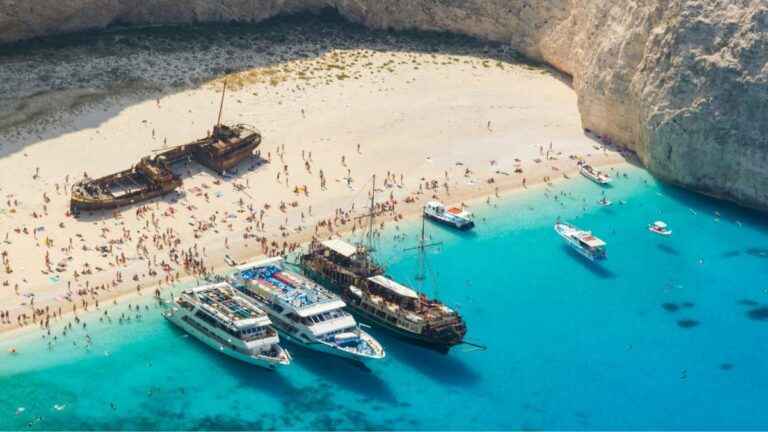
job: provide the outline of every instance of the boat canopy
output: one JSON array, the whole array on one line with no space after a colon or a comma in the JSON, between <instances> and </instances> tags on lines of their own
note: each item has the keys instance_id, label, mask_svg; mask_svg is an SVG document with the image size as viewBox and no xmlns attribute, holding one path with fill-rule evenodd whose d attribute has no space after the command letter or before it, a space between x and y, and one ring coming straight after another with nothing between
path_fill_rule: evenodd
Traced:
<instances>
[{"instance_id":1,"label":"boat canopy","mask_svg":"<svg viewBox=\"0 0 768 432\"><path fill-rule=\"evenodd\" d=\"M344 308L347 305L341 300L333 300L333 301L311 305L307 307L296 308L295 311L299 316L303 317L307 317L320 314L322 313Z\"/></svg>"},{"instance_id":2,"label":"boat canopy","mask_svg":"<svg viewBox=\"0 0 768 432\"><path fill-rule=\"evenodd\" d=\"M217 318L226 325L232 326L237 329L254 326L265 326L271 323L267 315L259 308L246 299L238 295L236 290L229 284L225 282L189 288L183 291L182 296L194 297L196 304L210 315Z\"/></svg>"},{"instance_id":3,"label":"boat canopy","mask_svg":"<svg viewBox=\"0 0 768 432\"><path fill-rule=\"evenodd\" d=\"M405 297L413 298L415 299L419 297L417 293L413 290L381 275L371 277L367 279L373 282L382 287L391 291L400 296Z\"/></svg>"},{"instance_id":4,"label":"boat canopy","mask_svg":"<svg viewBox=\"0 0 768 432\"><path fill-rule=\"evenodd\" d=\"M657 221L653 223L656 228L665 229L667 228L667 224L665 222L661 221Z\"/></svg>"},{"instance_id":5,"label":"boat canopy","mask_svg":"<svg viewBox=\"0 0 768 432\"><path fill-rule=\"evenodd\" d=\"M606 244L604 241L596 237L591 234L584 234L578 237L583 243L591 248L600 248L605 246Z\"/></svg>"},{"instance_id":6,"label":"boat canopy","mask_svg":"<svg viewBox=\"0 0 768 432\"><path fill-rule=\"evenodd\" d=\"M357 248L343 240L339 239L331 239L331 240L322 241L322 245L331 250L344 257L349 258L357 252Z\"/></svg>"}]
</instances>

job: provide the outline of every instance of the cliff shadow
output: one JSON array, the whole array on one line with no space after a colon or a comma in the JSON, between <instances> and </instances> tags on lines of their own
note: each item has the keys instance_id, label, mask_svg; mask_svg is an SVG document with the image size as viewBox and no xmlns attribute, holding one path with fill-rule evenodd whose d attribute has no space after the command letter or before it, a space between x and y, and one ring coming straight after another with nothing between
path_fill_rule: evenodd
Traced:
<instances>
[{"instance_id":1,"label":"cliff shadow","mask_svg":"<svg viewBox=\"0 0 768 432\"><path fill-rule=\"evenodd\" d=\"M258 23L195 24L154 27L113 27L104 31L69 34L0 46L0 135L0 158L21 151L28 145L84 129L98 127L131 106L198 87L218 78L257 68L280 66L298 60L320 58L336 50L362 50L422 54L445 54L458 57L467 56L483 60L483 67L501 67L514 64L537 70L571 86L571 78L543 64L530 61L504 44L485 42L466 36L440 32L371 30L347 21L334 9L326 9L321 12L281 16ZM341 79L345 72L343 64L328 75L334 79ZM204 136L206 126L201 126L198 136ZM75 173L89 167L73 167ZM248 122L260 127L257 118Z\"/></svg>"},{"instance_id":2,"label":"cliff shadow","mask_svg":"<svg viewBox=\"0 0 768 432\"><path fill-rule=\"evenodd\" d=\"M734 203L702 194L694 194L686 190L679 186L666 182L662 179L659 179L659 188L662 194L680 203L689 209L694 215L716 219L729 223L734 223L738 225L746 223L752 228L760 230L763 233L768 234L768 220L760 212L744 207L738 205Z\"/></svg>"}]
</instances>

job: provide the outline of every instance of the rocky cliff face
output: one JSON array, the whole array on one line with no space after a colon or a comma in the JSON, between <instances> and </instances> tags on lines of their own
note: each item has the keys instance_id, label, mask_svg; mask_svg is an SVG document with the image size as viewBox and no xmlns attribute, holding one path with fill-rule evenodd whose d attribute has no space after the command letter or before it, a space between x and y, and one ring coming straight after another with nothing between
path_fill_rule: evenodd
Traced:
<instances>
[{"instance_id":1,"label":"rocky cliff face","mask_svg":"<svg viewBox=\"0 0 768 432\"><path fill-rule=\"evenodd\" d=\"M768 3L764 0L311 0L23 0L0 0L0 43L65 32L106 27L111 23L152 24L234 20L257 21L282 13L333 7L347 18L373 28L409 28L457 32L510 44L516 49L573 76L584 127L635 151L654 174L689 188L763 209L768 209Z\"/></svg>"}]
</instances>

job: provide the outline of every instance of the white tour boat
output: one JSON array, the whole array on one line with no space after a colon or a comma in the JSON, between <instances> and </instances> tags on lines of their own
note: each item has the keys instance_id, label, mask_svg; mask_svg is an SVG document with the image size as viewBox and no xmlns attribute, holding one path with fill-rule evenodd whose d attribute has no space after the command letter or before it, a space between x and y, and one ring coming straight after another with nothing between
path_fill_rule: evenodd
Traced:
<instances>
[{"instance_id":1,"label":"white tour boat","mask_svg":"<svg viewBox=\"0 0 768 432\"><path fill-rule=\"evenodd\" d=\"M360 328L354 317L343 309L346 305L339 297L320 285L297 273L288 270L283 258L277 257L257 262L238 266L237 271L230 279L233 285L267 312L281 335L291 341L317 351L331 354L358 361L364 361L385 358L385 352L382 346L371 336Z\"/></svg>"},{"instance_id":2,"label":"white tour boat","mask_svg":"<svg viewBox=\"0 0 768 432\"><path fill-rule=\"evenodd\" d=\"M606 250L606 243L602 240L596 237L589 231L582 230L570 224L559 221L555 223L554 229L570 246L582 255L592 261L600 259L604 259L607 257Z\"/></svg>"},{"instance_id":3,"label":"white tour boat","mask_svg":"<svg viewBox=\"0 0 768 432\"><path fill-rule=\"evenodd\" d=\"M662 221L657 221L652 224L649 224L648 229L652 232L658 234L662 236L672 236L672 231L668 227L666 223Z\"/></svg>"},{"instance_id":4,"label":"white tour boat","mask_svg":"<svg viewBox=\"0 0 768 432\"><path fill-rule=\"evenodd\" d=\"M164 317L191 335L214 349L235 359L266 368L273 369L280 365L288 365L291 361L290 354L279 345L279 337L266 313L226 283L218 283L184 290L171 307L163 313Z\"/></svg>"},{"instance_id":5,"label":"white tour boat","mask_svg":"<svg viewBox=\"0 0 768 432\"><path fill-rule=\"evenodd\" d=\"M581 174L585 177L600 185L605 185L611 183L612 179L609 175L594 168L590 164L582 163L579 169Z\"/></svg>"},{"instance_id":6,"label":"white tour boat","mask_svg":"<svg viewBox=\"0 0 768 432\"><path fill-rule=\"evenodd\" d=\"M430 201L425 206L423 212L425 216L436 221L461 230L468 230L474 227L474 222L470 213L457 207L446 208L445 204L435 201Z\"/></svg>"}]
</instances>

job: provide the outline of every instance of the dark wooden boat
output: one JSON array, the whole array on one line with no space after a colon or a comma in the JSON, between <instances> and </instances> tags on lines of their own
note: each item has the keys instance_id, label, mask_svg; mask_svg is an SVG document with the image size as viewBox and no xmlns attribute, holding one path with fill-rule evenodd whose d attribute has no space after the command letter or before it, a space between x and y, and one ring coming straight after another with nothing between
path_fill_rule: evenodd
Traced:
<instances>
[{"instance_id":1,"label":"dark wooden boat","mask_svg":"<svg viewBox=\"0 0 768 432\"><path fill-rule=\"evenodd\" d=\"M354 246L342 240L336 239L321 241L314 239L310 244L308 252L300 257L300 264L306 273L340 295L350 310L362 320L386 329L405 339L436 350L445 353L453 346L463 343L466 332L466 326L460 314L440 302L401 284L387 277L383 267L376 263L370 255L371 247ZM425 246L423 239L419 249L422 253Z\"/></svg>"},{"instance_id":2,"label":"dark wooden boat","mask_svg":"<svg viewBox=\"0 0 768 432\"><path fill-rule=\"evenodd\" d=\"M245 160L251 157L261 141L261 135L243 124L232 127L221 125L216 125L211 136L202 139L188 145L190 148L194 158L197 162L220 174L224 174Z\"/></svg>"},{"instance_id":3,"label":"dark wooden boat","mask_svg":"<svg viewBox=\"0 0 768 432\"><path fill-rule=\"evenodd\" d=\"M72 186L70 207L73 214L84 211L112 209L132 204L164 195L178 188L182 183L181 179L171 171L163 157L143 157L140 162L130 169L116 173L94 180L87 179Z\"/></svg>"},{"instance_id":4,"label":"dark wooden boat","mask_svg":"<svg viewBox=\"0 0 768 432\"><path fill-rule=\"evenodd\" d=\"M73 185L71 193L70 211L76 215L82 211L113 209L152 199L169 193L181 186L183 180L171 170L172 165L180 162L193 160L219 174L224 174L252 156L254 151L261 144L261 134L251 127L243 124L232 126L223 125L220 121L224 98L224 91L218 121L210 135L188 144L177 146L154 155L145 157L130 169L95 179L87 178Z\"/></svg>"}]
</instances>

